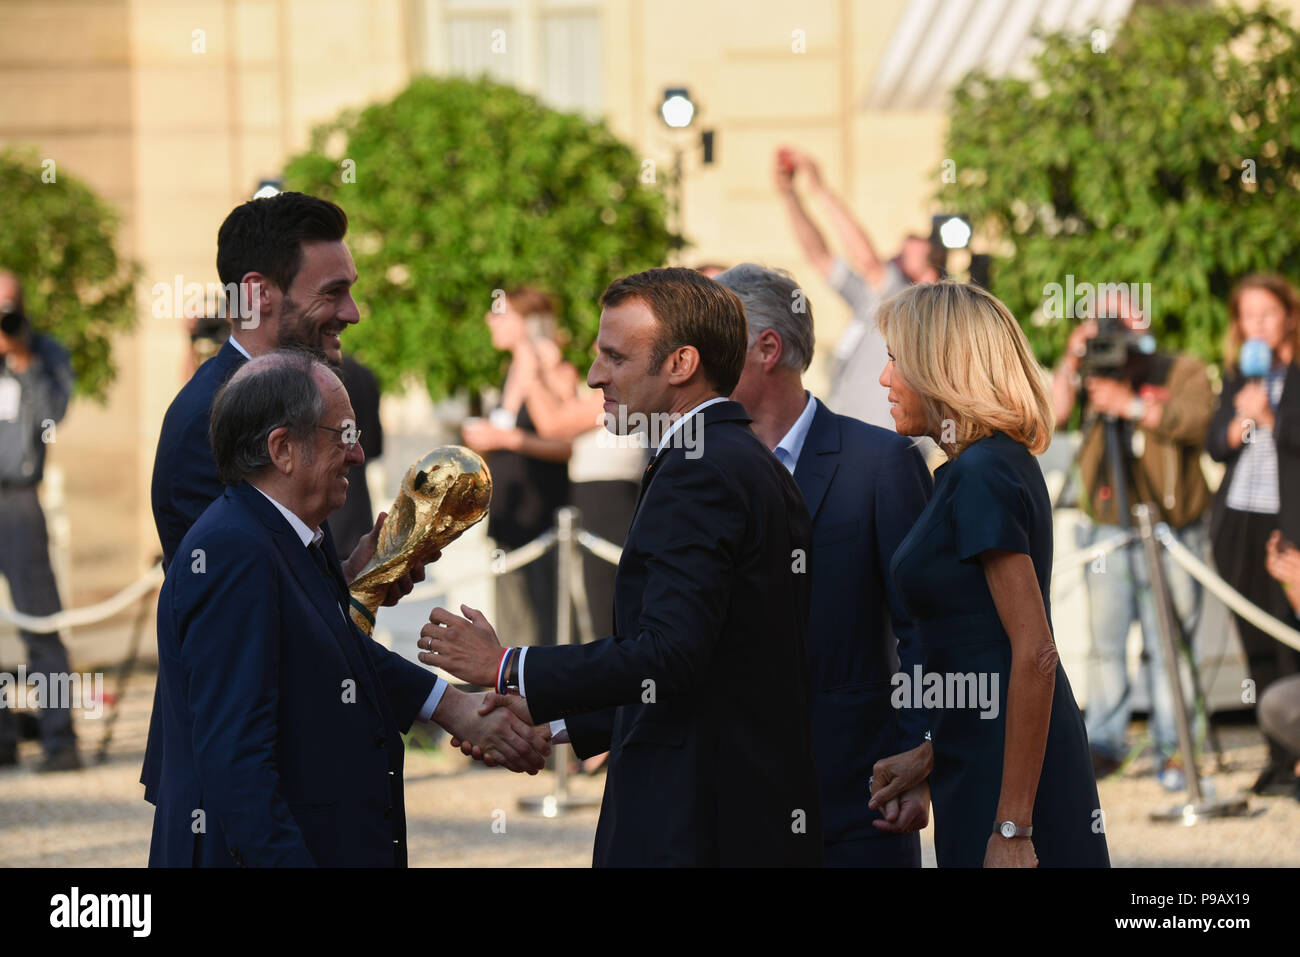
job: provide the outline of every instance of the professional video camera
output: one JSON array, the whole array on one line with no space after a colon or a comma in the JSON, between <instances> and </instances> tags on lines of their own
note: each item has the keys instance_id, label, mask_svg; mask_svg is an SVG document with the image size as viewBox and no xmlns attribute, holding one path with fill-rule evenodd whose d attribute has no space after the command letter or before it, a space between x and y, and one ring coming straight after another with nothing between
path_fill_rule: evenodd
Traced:
<instances>
[{"instance_id":1,"label":"professional video camera","mask_svg":"<svg viewBox=\"0 0 1300 957\"><path fill-rule=\"evenodd\" d=\"M1098 333L1085 342L1085 352L1081 362L1080 373L1082 377L1101 377L1115 379L1130 379L1133 360L1155 354L1155 339L1148 333L1133 332L1118 316L1112 314L1097 318Z\"/></svg>"},{"instance_id":2,"label":"professional video camera","mask_svg":"<svg viewBox=\"0 0 1300 957\"><path fill-rule=\"evenodd\" d=\"M26 322L23 312L12 303L7 303L0 307L0 332L9 337L18 337L24 329Z\"/></svg>"}]
</instances>

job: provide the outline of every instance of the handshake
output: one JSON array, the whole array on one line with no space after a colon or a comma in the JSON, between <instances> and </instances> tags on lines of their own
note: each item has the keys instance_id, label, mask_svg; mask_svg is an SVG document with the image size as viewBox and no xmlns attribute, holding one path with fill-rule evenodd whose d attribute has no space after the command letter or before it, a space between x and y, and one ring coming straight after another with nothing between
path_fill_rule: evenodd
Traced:
<instances>
[{"instance_id":1,"label":"handshake","mask_svg":"<svg viewBox=\"0 0 1300 957\"><path fill-rule=\"evenodd\" d=\"M525 699L517 695L504 695L491 691L470 696L449 688L434 714L434 720L452 734L452 744L465 754L491 767L502 766L512 771L534 774L543 768L550 751L551 734L548 725L535 726ZM494 629L480 611L463 605L464 618L439 607L430 613L430 622L421 630L419 659L424 663L438 667L464 681L484 687L495 688L502 650Z\"/></svg>"}]
</instances>

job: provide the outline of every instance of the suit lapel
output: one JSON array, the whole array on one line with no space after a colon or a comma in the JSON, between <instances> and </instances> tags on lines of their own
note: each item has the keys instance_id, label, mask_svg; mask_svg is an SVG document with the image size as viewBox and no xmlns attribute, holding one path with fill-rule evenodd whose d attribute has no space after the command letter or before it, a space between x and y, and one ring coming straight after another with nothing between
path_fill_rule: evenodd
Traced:
<instances>
[{"instance_id":1,"label":"suit lapel","mask_svg":"<svg viewBox=\"0 0 1300 957\"><path fill-rule=\"evenodd\" d=\"M839 426L835 415L818 400L815 413L797 463L794 477L802 493L811 518L815 521L819 509L837 468L840 449L840 439Z\"/></svg>"},{"instance_id":2,"label":"suit lapel","mask_svg":"<svg viewBox=\"0 0 1300 957\"><path fill-rule=\"evenodd\" d=\"M246 483L232 489L268 528L283 559L309 600L316 615L334 637L346 659L359 687L376 706L380 706L380 699L371 670L367 668L360 642L352 625L340 612L338 600L299 538L281 514L258 491ZM331 543L327 556L332 564L336 564ZM303 627L315 627L305 621Z\"/></svg>"},{"instance_id":3,"label":"suit lapel","mask_svg":"<svg viewBox=\"0 0 1300 957\"><path fill-rule=\"evenodd\" d=\"M700 416L702 423L698 426L701 430L716 422L732 420L748 423L751 419L739 403L728 400L722 402L718 402L694 414ZM638 498L629 529L634 525L642 502L647 494L654 477L661 463L675 447L671 438L666 446L655 454L645 471L642 477ZM705 438L702 431L699 439L701 455ZM683 425L683 430L689 426Z\"/></svg>"}]
</instances>

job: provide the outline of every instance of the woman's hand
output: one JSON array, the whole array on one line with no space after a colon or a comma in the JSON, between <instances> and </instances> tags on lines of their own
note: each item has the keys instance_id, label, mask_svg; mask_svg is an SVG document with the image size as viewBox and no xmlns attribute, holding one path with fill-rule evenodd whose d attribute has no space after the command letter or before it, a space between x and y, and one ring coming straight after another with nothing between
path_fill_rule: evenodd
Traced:
<instances>
[{"instance_id":1,"label":"woman's hand","mask_svg":"<svg viewBox=\"0 0 1300 957\"><path fill-rule=\"evenodd\" d=\"M1300 616L1300 550L1284 539L1280 530L1274 530L1267 541L1266 548L1266 571L1281 584L1289 603L1296 614Z\"/></svg>"},{"instance_id":2,"label":"woman's hand","mask_svg":"<svg viewBox=\"0 0 1300 957\"><path fill-rule=\"evenodd\" d=\"M1062 366L1068 373L1074 373L1078 371L1085 353L1087 341L1097 335L1098 327L1095 320L1089 320L1082 323L1073 330L1068 338L1062 357Z\"/></svg>"},{"instance_id":3,"label":"woman's hand","mask_svg":"<svg viewBox=\"0 0 1300 957\"><path fill-rule=\"evenodd\" d=\"M1271 428L1274 422L1274 418L1266 389L1262 383L1249 382L1240 389L1234 399L1234 406L1239 418L1252 420L1257 428Z\"/></svg>"},{"instance_id":4,"label":"woman's hand","mask_svg":"<svg viewBox=\"0 0 1300 957\"><path fill-rule=\"evenodd\" d=\"M1011 868L1037 868L1038 862L1030 837L1005 838L998 834L994 834L989 837L983 867L988 868L998 867Z\"/></svg>"},{"instance_id":5,"label":"woman's hand","mask_svg":"<svg viewBox=\"0 0 1300 957\"><path fill-rule=\"evenodd\" d=\"M464 444L477 453L482 453L500 449L516 450L520 444L522 433L519 429L500 429L482 420L467 420L462 427L462 433Z\"/></svg>"},{"instance_id":6,"label":"woman's hand","mask_svg":"<svg viewBox=\"0 0 1300 957\"><path fill-rule=\"evenodd\" d=\"M926 780L933 766L933 750L929 740L908 751L880 759L872 766L872 777L870 782L871 798L868 806L874 810L882 809L886 804L897 799L905 792L914 788Z\"/></svg>"}]
</instances>

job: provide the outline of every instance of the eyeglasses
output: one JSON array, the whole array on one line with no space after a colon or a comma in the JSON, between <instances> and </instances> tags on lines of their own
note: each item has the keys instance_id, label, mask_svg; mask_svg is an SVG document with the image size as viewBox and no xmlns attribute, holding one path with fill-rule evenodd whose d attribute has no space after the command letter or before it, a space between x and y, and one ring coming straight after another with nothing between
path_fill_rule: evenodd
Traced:
<instances>
[{"instance_id":1,"label":"eyeglasses","mask_svg":"<svg viewBox=\"0 0 1300 957\"><path fill-rule=\"evenodd\" d=\"M322 425L318 425L317 428L339 434L342 447L344 451L349 453L359 444L362 433L360 429L353 426L345 428L335 428Z\"/></svg>"}]
</instances>

